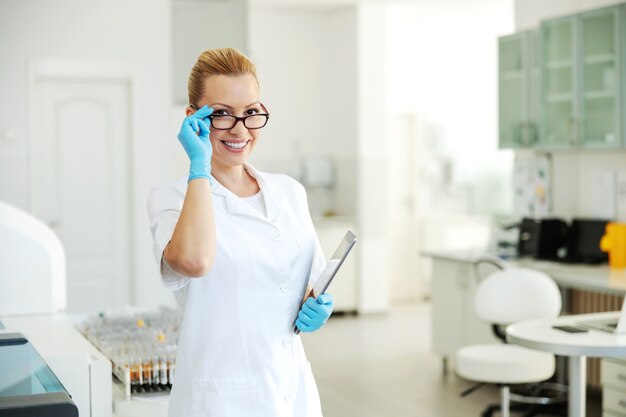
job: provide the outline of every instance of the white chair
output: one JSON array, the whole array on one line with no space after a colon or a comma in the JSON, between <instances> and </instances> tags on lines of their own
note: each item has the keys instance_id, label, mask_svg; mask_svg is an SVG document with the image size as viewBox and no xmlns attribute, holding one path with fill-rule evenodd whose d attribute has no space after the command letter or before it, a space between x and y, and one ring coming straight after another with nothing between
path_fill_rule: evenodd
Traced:
<instances>
[{"instance_id":1,"label":"white chair","mask_svg":"<svg viewBox=\"0 0 626 417\"><path fill-rule=\"evenodd\" d=\"M0 316L34 314L58 312L66 308L66 261L64 249L59 239L51 229L39 220L22 210L0 201Z\"/></svg>"},{"instance_id":2,"label":"white chair","mask_svg":"<svg viewBox=\"0 0 626 417\"><path fill-rule=\"evenodd\" d=\"M481 344L466 346L457 351L455 364L457 374L463 378L481 383L491 383L500 385L500 407L502 417L509 417L510 413L511 403L543 404L550 402L550 398L540 398L528 397L511 393L510 386L514 384L522 384L537 383L551 378L555 370L555 358L553 354L537 351L506 343L502 327L514 322L528 319L557 317L561 310L561 294L555 282L546 274L536 270L507 267L502 264L503 269L490 274L479 282L475 296L475 310L478 318L491 324L497 336L503 339L503 343ZM490 405L482 416L488 416L498 407ZM494 263L493 259L479 259L476 264L483 262ZM561 394L554 400L564 402L566 397ZM465 392L472 392L475 388Z\"/></svg>"}]
</instances>

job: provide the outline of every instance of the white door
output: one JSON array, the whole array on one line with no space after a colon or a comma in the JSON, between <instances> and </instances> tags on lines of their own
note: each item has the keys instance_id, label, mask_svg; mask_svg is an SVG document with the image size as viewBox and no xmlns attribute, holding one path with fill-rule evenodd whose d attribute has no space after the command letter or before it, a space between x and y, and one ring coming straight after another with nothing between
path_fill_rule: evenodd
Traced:
<instances>
[{"instance_id":1,"label":"white door","mask_svg":"<svg viewBox=\"0 0 626 417\"><path fill-rule=\"evenodd\" d=\"M129 83L120 79L86 79L62 77L47 77L34 80L30 140L31 201L33 214L47 222L59 236L66 250L68 278L68 311L89 313L126 305L129 301L130 275L129 255L131 234L129 225L130 185L129 157L130 141L130 106Z\"/></svg>"}]
</instances>

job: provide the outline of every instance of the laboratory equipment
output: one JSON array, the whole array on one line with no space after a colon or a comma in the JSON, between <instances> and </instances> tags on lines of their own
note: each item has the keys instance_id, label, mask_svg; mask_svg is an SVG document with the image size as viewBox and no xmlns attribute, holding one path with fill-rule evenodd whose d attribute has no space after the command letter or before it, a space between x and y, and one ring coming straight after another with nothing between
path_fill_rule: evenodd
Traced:
<instances>
[{"instance_id":1,"label":"laboratory equipment","mask_svg":"<svg viewBox=\"0 0 626 417\"><path fill-rule=\"evenodd\" d=\"M568 235L567 256L565 261L575 263L587 263L591 264L600 263L604 263L608 261L608 255L600 250L600 242L606 228L608 220L604 219L593 219L573 218L570 226Z\"/></svg>"},{"instance_id":2,"label":"laboratory equipment","mask_svg":"<svg viewBox=\"0 0 626 417\"><path fill-rule=\"evenodd\" d=\"M523 218L520 227L518 250L519 256L531 256L537 259L556 260L564 257L567 241L568 225L564 220L556 218L544 219Z\"/></svg>"},{"instance_id":3,"label":"laboratory equipment","mask_svg":"<svg viewBox=\"0 0 626 417\"><path fill-rule=\"evenodd\" d=\"M62 417L78 417L78 409L69 394L56 376L30 342L21 333L1 333L0 338L0 417L18 416L41 417L49 416Z\"/></svg>"},{"instance_id":4,"label":"laboratory equipment","mask_svg":"<svg viewBox=\"0 0 626 417\"><path fill-rule=\"evenodd\" d=\"M0 201L0 260L3 270L0 280L0 316L51 313L63 310L66 306L66 261L64 249L58 237L48 226L25 211ZM55 225L56 221L50 220L51 227Z\"/></svg>"},{"instance_id":5,"label":"laboratory equipment","mask_svg":"<svg viewBox=\"0 0 626 417\"><path fill-rule=\"evenodd\" d=\"M112 362L112 374L122 384L126 397L137 394L169 391L175 378L175 362L180 326L180 316L176 311L166 307L162 307L156 311L123 311L104 313L89 319L77 326L78 330Z\"/></svg>"}]
</instances>

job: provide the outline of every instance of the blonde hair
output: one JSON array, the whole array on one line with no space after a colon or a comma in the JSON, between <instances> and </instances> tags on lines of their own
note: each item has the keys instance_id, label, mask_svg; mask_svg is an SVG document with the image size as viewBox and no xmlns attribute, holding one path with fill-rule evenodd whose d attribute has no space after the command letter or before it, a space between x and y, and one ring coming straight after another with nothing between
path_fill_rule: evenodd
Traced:
<instances>
[{"instance_id":1,"label":"blonde hair","mask_svg":"<svg viewBox=\"0 0 626 417\"><path fill-rule=\"evenodd\" d=\"M195 106L204 94L204 82L206 78L217 75L238 76L250 74L254 76L255 80L258 82L255 65L245 55L233 48L220 48L205 51L201 53L191 71L188 81L188 91L189 103Z\"/></svg>"}]
</instances>

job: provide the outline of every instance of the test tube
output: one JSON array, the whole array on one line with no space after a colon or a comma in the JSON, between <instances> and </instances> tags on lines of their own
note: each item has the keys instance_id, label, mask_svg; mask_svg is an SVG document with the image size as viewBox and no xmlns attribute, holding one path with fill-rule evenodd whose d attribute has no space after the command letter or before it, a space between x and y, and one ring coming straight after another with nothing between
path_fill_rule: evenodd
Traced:
<instances>
[{"instance_id":1,"label":"test tube","mask_svg":"<svg viewBox=\"0 0 626 417\"><path fill-rule=\"evenodd\" d=\"M162 388L166 388L169 382L168 377L168 367L167 360L164 354L163 353L160 357L160 384Z\"/></svg>"},{"instance_id":2,"label":"test tube","mask_svg":"<svg viewBox=\"0 0 626 417\"><path fill-rule=\"evenodd\" d=\"M144 383L143 374L143 364L141 356L140 358L139 356L137 360L138 368L138 372L139 378L137 386L138 393L141 389L142 388Z\"/></svg>"},{"instance_id":3,"label":"test tube","mask_svg":"<svg viewBox=\"0 0 626 417\"><path fill-rule=\"evenodd\" d=\"M142 385L144 389L145 389L151 386L152 382L152 365L150 357L147 352L144 352L144 359L142 363L143 383Z\"/></svg>"},{"instance_id":4,"label":"test tube","mask_svg":"<svg viewBox=\"0 0 626 417\"><path fill-rule=\"evenodd\" d=\"M175 361L173 357L169 355L168 356L167 360L168 372L168 385L171 389L172 384L174 383L175 375Z\"/></svg>"},{"instance_id":5,"label":"test tube","mask_svg":"<svg viewBox=\"0 0 626 417\"><path fill-rule=\"evenodd\" d=\"M131 383L131 392L136 392L140 382L140 366L136 358L132 356L131 361L130 375Z\"/></svg>"},{"instance_id":6,"label":"test tube","mask_svg":"<svg viewBox=\"0 0 626 417\"><path fill-rule=\"evenodd\" d=\"M154 353L152 360L152 383L156 389L160 386L160 369L159 358L158 354Z\"/></svg>"}]
</instances>

